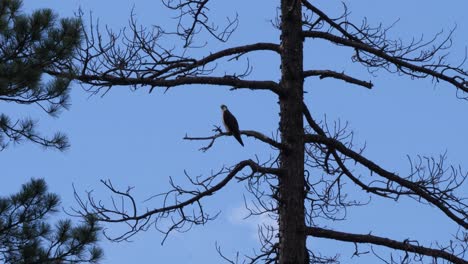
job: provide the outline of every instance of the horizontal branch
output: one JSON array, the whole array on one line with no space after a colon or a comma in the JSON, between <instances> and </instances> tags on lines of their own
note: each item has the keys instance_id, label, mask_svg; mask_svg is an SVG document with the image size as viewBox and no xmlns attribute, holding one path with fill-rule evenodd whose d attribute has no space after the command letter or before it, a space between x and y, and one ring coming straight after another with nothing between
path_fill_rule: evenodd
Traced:
<instances>
[{"instance_id":1,"label":"horizontal branch","mask_svg":"<svg viewBox=\"0 0 468 264\"><path fill-rule=\"evenodd\" d=\"M48 74L52 75L65 77L80 81L91 85L102 86L119 86L132 85L151 86L150 93L155 87L159 87L168 89L177 86L199 84L211 85L230 86L234 89L240 89L244 88L254 90L269 90L279 94L279 84L273 81L266 81L244 80L232 76L214 77L205 76L193 77L182 77L166 80L167 79L144 78L124 77L120 77L109 75L89 75L87 74L74 76L69 74L63 74L49 71Z\"/></svg>"},{"instance_id":2,"label":"horizontal branch","mask_svg":"<svg viewBox=\"0 0 468 264\"><path fill-rule=\"evenodd\" d=\"M371 171L391 181L395 182L404 187L414 192L414 193L440 209L444 213L455 222L466 229L468 229L468 222L466 222L466 212L464 216L460 217L456 215L448 208L444 202L433 195L413 182L400 177L397 175L382 168L367 158L343 145L340 141L325 136L319 135L305 134L305 142L324 144L331 148L335 149L345 155L359 163L367 168Z\"/></svg>"},{"instance_id":3,"label":"horizontal branch","mask_svg":"<svg viewBox=\"0 0 468 264\"><path fill-rule=\"evenodd\" d=\"M464 92L468 92L468 82L463 77L457 76L453 76L453 77L443 74L444 70L449 69L447 65L441 72L436 71L427 67L421 66L416 65L408 62L403 59L396 57L386 53L383 49L379 49L357 40L353 39L348 39L337 36L327 32L315 31L304 31L303 34L304 37L317 38L324 39L336 44L347 46L362 51L372 54L385 60L393 64L398 68L406 68L413 72L417 72L429 75L435 78L443 80L453 85ZM434 67L434 65L430 65Z\"/></svg>"},{"instance_id":4,"label":"horizontal branch","mask_svg":"<svg viewBox=\"0 0 468 264\"><path fill-rule=\"evenodd\" d=\"M172 76L186 72L198 67L204 66L221 58L230 56L234 56L234 58L238 58L243 55L255 51L263 51L261 50L273 51L279 54L280 53L280 49L278 44L270 43L255 43L253 44L245 45L226 49L218 51L207 56L199 60L192 59L188 59L182 62L175 62L166 67L162 70L157 71L157 73L152 77L158 77L162 76L167 77L163 75L170 72ZM171 72L172 70L176 70L175 72Z\"/></svg>"},{"instance_id":5,"label":"horizontal branch","mask_svg":"<svg viewBox=\"0 0 468 264\"><path fill-rule=\"evenodd\" d=\"M92 200L90 200L94 211L90 212L84 203L79 199L82 209L99 217L98 221L118 223L116 222L139 221L148 218L155 214L166 214L173 211L182 209L190 205L198 203L205 197L211 196L216 192L220 190L225 186L242 170L247 167L250 167L253 172L256 172L272 174L280 174L280 170L273 168L264 168L252 160L245 160L240 162L218 183L210 187L206 187L204 191L198 192L188 199L184 201L171 205L149 210L142 214L138 215L136 211L136 205L132 199L134 213L130 215L125 212L117 212L114 210L109 210L104 207L100 201L98 205ZM105 183L107 187L111 189L114 193L131 198L129 194L115 190L113 186ZM121 217L116 218L112 218L107 215L107 213L117 214Z\"/></svg>"},{"instance_id":6,"label":"horizontal branch","mask_svg":"<svg viewBox=\"0 0 468 264\"><path fill-rule=\"evenodd\" d=\"M280 149L284 147L282 144L267 136L259 132L251 130L242 130L241 129L240 134L245 135L249 137L253 137L278 149ZM224 136L232 136L232 133L220 132L212 136L202 137L190 137L186 135L183 139L188 140L211 140L210 144L207 146L200 149L200 150L205 151L206 151L210 148L211 148L217 138ZM217 127L216 131L221 131L221 129Z\"/></svg>"},{"instance_id":7,"label":"horizontal branch","mask_svg":"<svg viewBox=\"0 0 468 264\"><path fill-rule=\"evenodd\" d=\"M278 149L281 149L285 147L283 143L278 142L271 138L259 132L251 130L241 130L240 133L249 137L254 137L254 138L270 145Z\"/></svg>"},{"instance_id":8,"label":"horizontal branch","mask_svg":"<svg viewBox=\"0 0 468 264\"><path fill-rule=\"evenodd\" d=\"M325 238L348 242L359 243L366 243L378 245L383 246L390 248L423 255L435 258L441 258L457 264L467 264L468 262L450 253L443 250L430 248L412 244L406 240L402 242L382 237L380 237L368 234L365 235L361 234L356 234L341 232L315 227L307 227L306 232L309 236Z\"/></svg>"},{"instance_id":9,"label":"horizontal branch","mask_svg":"<svg viewBox=\"0 0 468 264\"><path fill-rule=\"evenodd\" d=\"M212 76L215 69L227 61L236 60L246 54L261 51L273 51L276 55L281 52L278 44L261 42L228 48L217 51L208 51L206 56L197 58L186 55L187 51L174 48L167 49L160 45L160 39L168 33L158 29L148 30L137 25L132 16L128 34L116 34L107 30L107 37L108 41L104 41L99 29L91 25L90 32L85 32L85 42L79 53L75 55L76 67L75 75L67 74L62 65L57 65L46 73L51 75L67 77L93 86L89 91L96 92L103 88L108 89L114 86L132 86L136 88L140 86L150 86L150 93L155 87L170 88L185 85L200 84L230 86L234 89L245 88L255 90L268 90L278 93L278 83L271 81L245 80L252 69L248 61L246 71L226 74L219 76Z\"/></svg>"},{"instance_id":10,"label":"horizontal branch","mask_svg":"<svg viewBox=\"0 0 468 264\"><path fill-rule=\"evenodd\" d=\"M68 149L70 146L68 139L63 133L57 132L54 136L50 137L45 137L41 135L36 132L36 125L34 121L29 119L19 120L13 123L6 114L0 114L0 152L8 145L7 138L12 141L18 143L24 138L30 141L40 145L46 148L54 148L61 151Z\"/></svg>"},{"instance_id":11,"label":"horizontal branch","mask_svg":"<svg viewBox=\"0 0 468 264\"><path fill-rule=\"evenodd\" d=\"M29 104L38 103L42 101L46 101L51 99L48 98L38 98L38 97L30 99L24 99L16 97L8 97L0 96L0 101L11 102L21 104Z\"/></svg>"},{"instance_id":12,"label":"horizontal branch","mask_svg":"<svg viewBox=\"0 0 468 264\"><path fill-rule=\"evenodd\" d=\"M272 43L256 43L252 44L241 46L225 49L211 54L195 62L194 65L198 66L208 64L206 63L212 62L223 57L230 56L237 54L242 55L253 51L257 51L266 50L273 51L280 54L280 48L278 44Z\"/></svg>"},{"instance_id":13,"label":"horizontal branch","mask_svg":"<svg viewBox=\"0 0 468 264\"><path fill-rule=\"evenodd\" d=\"M340 79L349 83L350 83L362 86L366 88L371 89L373 86L372 82L368 82L357 79L347 75L346 74L333 71L329 70L308 70L303 72L303 76L305 77L312 76L319 76L320 79L329 78L329 77L337 79Z\"/></svg>"}]
</instances>

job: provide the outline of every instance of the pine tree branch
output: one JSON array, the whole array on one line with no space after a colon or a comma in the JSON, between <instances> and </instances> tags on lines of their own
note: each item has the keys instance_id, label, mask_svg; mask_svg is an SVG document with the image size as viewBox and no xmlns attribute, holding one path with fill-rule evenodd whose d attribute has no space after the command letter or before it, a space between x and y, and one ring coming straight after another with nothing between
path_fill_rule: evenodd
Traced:
<instances>
[{"instance_id":1,"label":"pine tree branch","mask_svg":"<svg viewBox=\"0 0 468 264\"><path fill-rule=\"evenodd\" d=\"M251 130L241 130L240 133L249 137L252 137L270 145L278 149L282 149L284 146L280 143L271 138L270 138L263 134L259 132ZM210 142L207 146L200 149L200 150L204 152L208 150L208 149L212 147L216 139L223 136L232 136L232 134L231 133L221 132L221 130L218 126L215 130L220 132L212 136L202 137L190 137L186 135L183 139L188 140L210 140Z\"/></svg>"},{"instance_id":2,"label":"pine tree branch","mask_svg":"<svg viewBox=\"0 0 468 264\"><path fill-rule=\"evenodd\" d=\"M173 222L166 230L158 230L166 234L163 243L165 239L172 231L182 229L189 225L197 225L204 224L210 220L214 219L217 215L211 216L204 211L201 201L205 198L213 195L225 187L232 179L236 178L241 181L251 178L255 173L281 175L281 170L274 168L263 167L252 160L245 160L240 162L230 169L223 169L217 173L212 174L205 179L198 177L193 179L186 173L186 177L190 180L192 184L198 187L196 190L187 190L176 184L171 179L170 183L173 189L165 193L151 197L147 200L157 197L164 197L163 202L163 206L157 208L144 210L140 213L137 207L137 203L130 192L132 188L122 191L113 186L112 182L100 180L113 194L117 195L122 204L117 205L113 197L111 206L107 206L101 201L97 201L92 197L92 193L88 191L87 201L83 200L75 191L75 197L80 207L80 210L75 210L77 214L82 216L91 215L97 217L97 221L113 223L126 223L131 229L116 237L111 237L105 234L107 238L116 241L124 241L140 231L145 230L159 221L164 218L170 217ZM250 176L242 177L236 177L240 172L247 167L251 169ZM173 193L175 202L169 206L165 203ZM222 174L227 174L218 183L212 184L215 179ZM198 209L191 208L193 206Z\"/></svg>"},{"instance_id":3,"label":"pine tree branch","mask_svg":"<svg viewBox=\"0 0 468 264\"><path fill-rule=\"evenodd\" d=\"M416 183L400 177L394 173L388 171L356 152L350 149L337 140L325 136L319 135L305 134L305 141L308 143L317 143L324 144L331 148L336 150L359 163L371 171L376 173L389 181L395 182L404 187L412 191L416 195L424 199L438 208L451 219L464 228L468 230L468 222L465 220L468 219L468 212L464 211L460 209L456 211L463 216L458 216L449 208L453 208L442 199L440 199L429 191Z\"/></svg>"},{"instance_id":4,"label":"pine tree branch","mask_svg":"<svg viewBox=\"0 0 468 264\"><path fill-rule=\"evenodd\" d=\"M20 263L95 263L102 257L102 251L97 245L98 233L101 229L93 217L88 217L80 224L74 225L70 219L61 220L53 224L48 222L50 215L58 211L60 200L56 194L48 192L47 185L43 179L31 179L29 183L23 184L21 191L6 197L0 197L1 208L0 213L0 261L7 264Z\"/></svg>"},{"instance_id":5,"label":"pine tree branch","mask_svg":"<svg viewBox=\"0 0 468 264\"><path fill-rule=\"evenodd\" d=\"M410 63L403 58L399 58L386 53L383 48L373 47L372 46L357 40L343 38L327 32L315 31L304 31L303 33L304 37L324 39L336 44L351 47L359 51L363 51L372 54L393 64L400 70L408 69L410 72L405 72L403 73L411 75L411 72L416 72L431 76L437 79L440 79L452 84L457 88L468 93L468 80L466 80L468 73L464 72L457 68L442 64L438 65L429 64L428 66L421 66ZM452 70L460 74L459 76L449 76L444 74L444 71ZM439 68L442 70L437 71Z\"/></svg>"},{"instance_id":6,"label":"pine tree branch","mask_svg":"<svg viewBox=\"0 0 468 264\"><path fill-rule=\"evenodd\" d=\"M238 18L237 16L233 19L228 18L228 23L220 31L216 25L208 20L210 19L208 4L209 0L186 0L182 1L164 0L162 2L167 8L181 12L176 18L178 21L177 30L176 34L183 38L185 40L184 47L192 46L194 37L200 32L200 28L204 29L212 36L216 39L222 42L226 42L234 31L235 31L238 25ZM181 19L184 18L189 17L189 23L184 23L185 19Z\"/></svg>"},{"instance_id":7,"label":"pine tree branch","mask_svg":"<svg viewBox=\"0 0 468 264\"><path fill-rule=\"evenodd\" d=\"M36 122L29 119L19 120L14 123L12 123L8 117L4 114L0 114L0 135L4 134L8 138L14 142L20 142L24 138L32 142L42 146L46 148L54 148L58 150L63 151L69 148L70 144L67 137L63 134L58 132L52 137L47 138L39 134L36 130ZM0 151L7 147L8 142L2 142L6 140L0 137Z\"/></svg>"},{"instance_id":8,"label":"pine tree branch","mask_svg":"<svg viewBox=\"0 0 468 264\"><path fill-rule=\"evenodd\" d=\"M342 80L347 82L350 83L362 86L366 88L371 89L373 86L372 82L368 82L357 79L347 75L346 74L333 71L329 70L308 70L303 72L303 76L305 77L314 76L319 76L320 79L329 78L329 77Z\"/></svg>"},{"instance_id":9,"label":"pine tree branch","mask_svg":"<svg viewBox=\"0 0 468 264\"><path fill-rule=\"evenodd\" d=\"M308 236L318 237L337 240L341 241L357 243L365 243L378 245L383 246L390 248L407 252L410 252L435 258L441 258L457 264L467 264L468 261L458 257L455 255L443 250L430 248L412 244L407 240L402 242L382 237L371 235L356 234L341 232L315 227L307 227L306 232Z\"/></svg>"},{"instance_id":10,"label":"pine tree branch","mask_svg":"<svg viewBox=\"0 0 468 264\"><path fill-rule=\"evenodd\" d=\"M346 167L336 151L338 151L358 162L373 172L410 190L415 194L429 202L437 207L450 218L458 224L466 229L468 228L468 222L465 221L468 219L468 213L462 208L457 208L454 210L463 216L458 216L450 209L454 209L454 207L416 183L402 178L395 174L387 171L358 153L350 149L337 140L332 138L329 138L323 130L314 120L306 104L303 102L303 113L308 123L317 134L318 135L305 135L305 141L309 143L313 142L327 145L330 149L331 153L335 158L338 164L346 175L356 184L365 190L384 197L389 193L393 193L399 195L411 195L412 193L388 189L374 188L366 185L357 179ZM459 200L458 202L466 209L466 205ZM447 192L441 191L445 196Z\"/></svg>"},{"instance_id":11,"label":"pine tree branch","mask_svg":"<svg viewBox=\"0 0 468 264\"><path fill-rule=\"evenodd\" d=\"M329 17L323 12L319 9L317 8L308 1L306 0L302 0L303 5L308 9L319 16L322 19L329 24L329 25L337 30L347 38L354 40L358 40L357 38L348 32L338 24L333 19ZM343 14L346 15L346 14L347 13Z\"/></svg>"},{"instance_id":12,"label":"pine tree branch","mask_svg":"<svg viewBox=\"0 0 468 264\"><path fill-rule=\"evenodd\" d=\"M226 49L213 53L203 58L198 60L192 59L187 59L182 62L172 63L167 67L162 70L158 71L155 75L151 76L157 78L162 76L165 78L186 72L195 68L203 66L222 58L231 56L235 55L234 59L238 59L242 56L248 53L256 51L272 51L278 54L280 53L280 48L278 44L270 43L253 43L255 44L250 44ZM163 75L169 72L171 72L170 76ZM172 73L172 70L178 70Z\"/></svg>"},{"instance_id":13,"label":"pine tree branch","mask_svg":"<svg viewBox=\"0 0 468 264\"><path fill-rule=\"evenodd\" d=\"M393 190L389 188L372 187L366 184L360 180L351 172L345 164L345 162L340 156L334 148L329 148L327 154L328 158L331 155L335 160L342 172L353 182L367 192L369 192L382 197L396 199L390 195L394 194L395 196L401 195L408 195L412 193L412 192L398 190ZM322 136L327 137L325 132L315 121L312 117L310 112L305 104L303 104L303 112L307 122L317 134ZM327 172L329 172L328 165L328 159L325 159L325 168Z\"/></svg>"},{"instance_id":14,"label":"pine tree branch","mask_svg":"<svg viewBox=\"0 0 468 264\"><path fill-rule=\"evenodd\" d=\"M223 59L231 61L239 59L243 55L257 51L272 51L277 54L281 52L278 44L261 42L224 49L210 54L202 58L198 59L185 55L186 51L181 51L182 54L178 54L177 49L166 49L160 46L159 40L162 36L168 34L161 30L151 31L146 34L140 34L141 29L132 18L130 25L130 30L128 34L134 36L125 38L108 31L110 41L104 42L99 31L91 26L91 33L85 33L85 44L76 58L81 64L75 75L67 74L67 70L59 67L48 71L49 75L71 78L93 86L90 90L96 93L100 88L109 89L113 86L122 86L127 85L135 87L142 86L150 86L150 93L155 87L170 88L183 85L200 84L230 86L234 89L245 88L255 90L269 90L279 94L279 85L272 81L265 81L245 80L252 69L249 64L244 72L229 74L222 76L213 76L213 72L216 68L216 64Z\"/></svg>"},{"instance_id":15,"label":"pine tree branch","mask_svg":"<svg viewBox=\"0 0 468 264\"><path fill-rule=\"evenodd\" d=\"M232 76L214 77L203 76L197 77L181 77L167 80L165 79L141 78L124 78L108 75L83 75L75 76L53 72L48 72L49 74L54 75L66 76L94 86L116 86L139 85L143 86L146 85L151 87L149 91L151 93L155 87L169 89L178 86L198 84L209 85L229 86L233 89L244 89L242 88L253 90L268 90L278 94L280 93L279 84L273 81L266 81L244 80Z\"/></svg>"}]
</instances>

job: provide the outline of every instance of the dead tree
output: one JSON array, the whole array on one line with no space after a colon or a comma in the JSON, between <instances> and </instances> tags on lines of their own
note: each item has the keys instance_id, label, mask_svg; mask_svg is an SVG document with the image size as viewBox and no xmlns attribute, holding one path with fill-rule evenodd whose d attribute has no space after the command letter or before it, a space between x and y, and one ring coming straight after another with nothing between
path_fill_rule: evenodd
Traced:
<instances>
[{"instance_id":1,"label":"dead tree","mask_svg":"<svg viewBox=\"0 0 468 264\"><path fill-rule=\"evenodd\" d=\"M382 69L416 78L431 78L454 87L464 99L468 91L467 73L461 65L453 66L446 62L446 56L442 53L450 44L450 35L428 41L415 41L408 44L387 38L387 28L372 26L366 23L356 24L348 20L347 10L338 18L331 18L308 0L281 0L278 18L274 24L281 33L280 43L254 43L206 53L204 57L194 58L189 55L198 33L204 32L225 43L237 27L237 18L231 19L224 28L214 27L209 14L210 0L165 0L164 5L180 14L176 33L156 27L147 28L138 26L133 15L130 20L130 30L114 33L110 31L100 32L94 24L85 34L85 43L76 59L76 75L64 74L90 86L90 92L105 93L115 86L128 86L134 89L172 89L179 86L196 84L225 86L234 89L262 90L276 95L280 106L279 138L272 138L256 131L240 131L243 135L254 138L273 147L277 156L267 161L247 159L203 178L189 177L193 189L182 187L171 180L172 189L161 195L160 203L151 208L142 208L135 200L130 189L120 190L108 181L102 181L115 197L108 203L95 199L90 192L87 197L76 196L81 206L79 214L92 214L105 223L126 223L129 227L128 232L111 237L116 241L123 241L141 231L145 231L163 219L170 218L174 224L162 231L167 236L171 231L185 230L193 225L205 224L216 216L207 212L202 203L235 181L245 183L256 202L251 214L268 214L278 219L278 229L266 226L263 230L263 243L260 254L246 259L248 263L332 263L338 260L307 250L306 237L318 237L355 243L357 255L361 254L357 245L364 243L402 251L400 259L390 258L386 263L405 263L429 260L456 263L466 263L468 217L466 197L461 197L460 189L467 175L461 169L444 165L445 156L438 159L422 157L412 162L411 173L407 175L393 172L378 165L365 155L362 148L356 148L346 127L332 127L313 116L303 100L305 78L311 77L333 78L370 89L372 82L327 69L303 69L303 42L321 39L354 51L352 59L370 70ZM359 203L347 200L343 188L344 183L356 185L365 192L396 201L403 197L410 197L421 203L431 205L459 225L460 231L449 245L425 246L411 240L400 241L369 234L354 234L318 226L314 220L318 217L329 219L338 219L342 210ZM216 67L224 67L242 57L265 51L273 53L281 59L281 81L249 79L248 71L222 75ZM214 135L202 137L185 137L186 140L205 140L209 143L202 151L208 151L213 144L228 134L216 129ZM160 45L161 36L175 36L183 38L179 48L166 48ZM365 169L366 174L355 174L355 168ZM65 75L59 71L49 71L53 75ZM323 175L313 173L318 167ZM235 263L220 252L227 261Z\"/></svg>"}]
</instances>

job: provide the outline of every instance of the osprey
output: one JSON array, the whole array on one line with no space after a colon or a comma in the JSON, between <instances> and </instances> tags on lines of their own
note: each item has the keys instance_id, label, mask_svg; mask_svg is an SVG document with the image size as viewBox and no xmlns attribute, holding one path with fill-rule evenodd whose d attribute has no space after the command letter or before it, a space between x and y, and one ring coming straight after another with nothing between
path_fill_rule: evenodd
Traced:
<instances>
[{"instance_id":1,"label":"osprey","mask_svg":"<svg viewBox=\"0 0 468 264\"><path fill-rule=\"evenodd\" d=\"M239 126L237 121L233 114L229 111L226 105L221 105L222 112L222 117L225 128L227 132L232 134L243 147L244 145L240 135Z\"/></svg>"}]
</instances>

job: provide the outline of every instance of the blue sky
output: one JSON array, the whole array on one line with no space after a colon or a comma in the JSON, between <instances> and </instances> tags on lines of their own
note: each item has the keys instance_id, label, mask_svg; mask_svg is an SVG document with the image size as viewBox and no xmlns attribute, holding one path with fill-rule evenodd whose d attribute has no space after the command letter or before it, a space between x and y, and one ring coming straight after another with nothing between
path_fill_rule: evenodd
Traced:
<instances>
[{"instance_id":1,"label":"blue sky","mask_svg":"<svg viewBox=\"0 0 468 264\"><path fill-rule=\"evenodd\" d=\"M73 83L72 108L54 119L34 107L0 104L2 112L15 116L30 116L39 120L40 130L47 135L60 130L68 135L73 146L65 153L44 149L30 143L15 145L0 153L3 181L0 187L0 193L7 194L17 191L22 183L33 177L44 177L52 190L61 196L64 207L76 206L73 196L72 183L81 193L93 189L98 196L105 199L110 195L100 183L99 179L111 179L115 185L124 188L133 185L135 195L144 206L152 207L151 202L142 202L147 198L168 188L169 175L179 182L184 182L184 169L193 175L207 174L224 166L234 165L236 161L255 157L268 158L272 152L269 147L252 139L244 139L245 147L241 147L233 138L221 138L207 154L197 151L203 143L183 141L184 134L196 136L210 136L213 125L221 125L219 105L226 104L236 116L242 129L253 129L268 135L276 132L278 121L277 97L265 92L233 91L222 87L186 86L173 89L166 93L159 91L148 94L146 88L132 93L127 87L114 87L105 97L89 96L78 83ZM367 146L365 155L391 171L408 172L407 156L423 155L436 156L447 151L448 161L456 165L467 165L466 156L468 125L466 121L468 103L455 98L455 88L445 83L434 84L429 80L416 80L380 71L374 77L359 65L351 63L350 50L332 46L322 41L309 41L305 43L305 68L341 71L374 83L374 88L370 90L333 80L310 79L306 83L305 99L313 114L320 119L348 121L353 130L356 143ZM235 256L235 252L249 254L257 247L256 226L266 220L262 217L243 221L243 185L231 184L217 195L207 199L205 208L213 212L222 211L218 219L205 226L195 227L187 233L171 235L161 247L162 235L153 229L135 236L132 243L114 243L103 241L105 256L103 263L197 263L217 263L222 262L215 250L215 242L219 242L227 256ZM468 43L466 11L468 7L466 0L440 1L346 1L354 21L358 24L364 16L371 23L389 25L400 18L390 36L408 41L423 34L428 38L442 30L447 31L457 24L450 59L453 63L460 62ZM405 199L396 203L374 199L370 206L350 210L346 222L328 223L328 227L343 231L374 234L399 239L413 238L428 246L436 240L447 241L457 228L434 208ZM44 7L52 8L62 17L71 16L80 6L86 15L92 10L94 18L116 30L125 26L133 6L138 20L143 25L174 25L170 19L175 15L162 8L158 1L82 1L24 0L24 7L28 11ZM269 21L275 17L275 6L270 0L254 1L218 1L211 9L216 20L224 23L227 15L239 14L240 26L228 44L220 44L209 38L209 50L213 51L232 46L257 42L278 42L280 37ZM307 241L312 248L331 254L341 253L343 263L375 263L371 258L349 259L355 249L342 243L318 239ZM254 68L251 78L279 80L278 60L266 52L250 58ZM328 1L313 1L316 5L334 16L340 14L341 4ZM106 226L112 233L124 230L122 226ZM351 196L362 197L356 188L349 188ZM210 51L196 50L195 56L202 56ZM467 193L466 184L461 193ZM235 69L221 69L228 72Z\"/></svg>"}]
</instances>

